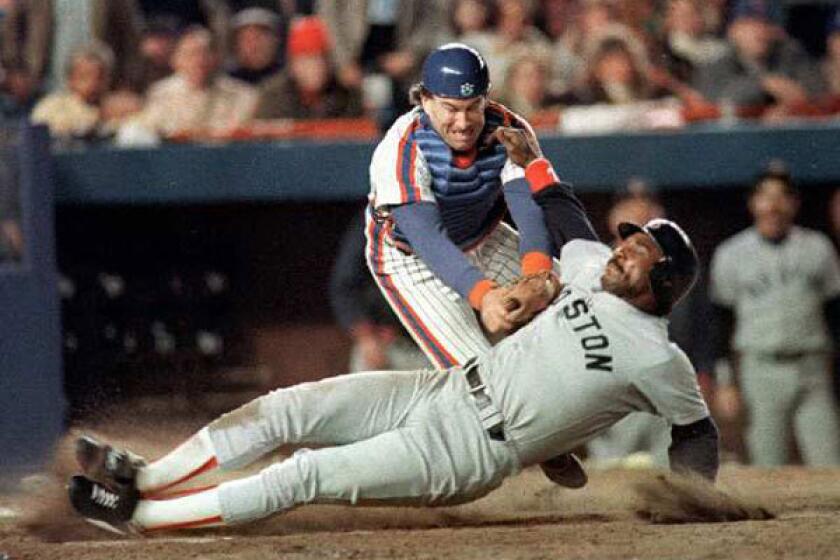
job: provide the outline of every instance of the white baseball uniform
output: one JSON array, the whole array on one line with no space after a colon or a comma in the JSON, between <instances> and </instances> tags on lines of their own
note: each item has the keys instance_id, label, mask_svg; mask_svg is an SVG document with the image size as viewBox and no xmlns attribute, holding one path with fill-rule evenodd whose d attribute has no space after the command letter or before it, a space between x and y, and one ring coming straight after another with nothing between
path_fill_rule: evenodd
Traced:
<instances>
[{"instance_id":1,"label":"white baseball uniform","mask_svg":"<svg viewBox=\"0 0 840 560\"><path fill-rule=\"evenodd\" d=\"M572 449L635 410L659 414L675 425L688 425L708 417L709 413L696 382L695 372L684 353L668 340L666 319L649 315L601 289L600 278L611 251L604 244L579 240L566 244L561 259L565 287L556 301L530 324L464 366L445 371L381 372L349 375L274 391L209 424L201 432L221 468L238 468L282 444L333 446L303 451L250 477L224 483L211 494L159 502L142 500L133 521L148 528L154 518L165 524L164 508L181 500L193 500L213 520L211 501L218 499L219 518L227 523L247 521L302 504L325 502L443 505L472 500L487 493L520 469ZM489 428L501 422L503 436L495 437ZM477 372L484 384L470 383L470 374Z\"/></svg>"}]
</instances>

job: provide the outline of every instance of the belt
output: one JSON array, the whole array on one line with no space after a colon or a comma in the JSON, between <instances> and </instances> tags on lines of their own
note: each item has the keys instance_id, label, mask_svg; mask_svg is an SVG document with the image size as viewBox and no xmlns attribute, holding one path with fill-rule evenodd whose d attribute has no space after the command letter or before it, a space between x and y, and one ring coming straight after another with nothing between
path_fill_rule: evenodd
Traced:
<instances>
[{"instance_id":1,"label":"belt","mask_svg":"<svg viewBox=\"0 0 840 560\"><path fill-rule=\"evenodd\" d=\"M478 365L473 357L462 367L469 387L469 393L475 402L478 409L481 423L491 439L498 441L505 441L504 424L503 416L490 397L480 375Z\"/></svg>"},{"instance_id":2,"label":"belt","mask_svg":"<svg viewBox=\"0 0 840 560\"><path fill-rule=\"evenodd\" d=\"M798 351L778 351L774 352L769 352L761 354L766 358L778 362L786 362L799 360L811 353L817 353L816 351L812 352Z\"/></svg>"}]
</instances>

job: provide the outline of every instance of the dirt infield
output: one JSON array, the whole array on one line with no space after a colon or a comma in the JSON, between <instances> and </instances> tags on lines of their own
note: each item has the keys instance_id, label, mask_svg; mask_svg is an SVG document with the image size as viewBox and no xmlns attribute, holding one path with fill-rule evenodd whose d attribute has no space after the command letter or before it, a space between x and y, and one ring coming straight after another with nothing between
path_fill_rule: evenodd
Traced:
<instances>
[{"instance_id":1,"label":"dirt infield","mask_svg":"<svg viewBox=\"0 0 840 560\"><path fill-rule=\"evenodd\" d=\"M634 485L653 476L650 471L606 471L593 473L588 487L578 492L560 489L543 480L538 472L529 470L483 500L465 506L443 509L355 509L331 506L310 506L241 529L158 535L146 538L116 539L70 516L60 490L43 481L39 497L17 496L7 501L13 508L24 513L24 517L0 522L0 552L15 560L60 558L64 560L124 559L213 559L226 558L249 559L287 558L302 560L328 558L457 558L461 559L582 558L602 559L619 558L734 558L745 559L788 558L817 559L840 558L840 471L791 468L768 471L729 466L722 471L719 487L762 505L777 515L775 520L706 524L655 525L635 514L644 505L633 491Z\"/></svg>"},{"instance_id":2,"label":"dirt infield","mask_svg":"<svg viewBox=\"0 0 840 560\"><path fill-rule=\"evenodd\" d=\"M773 520L718 523L654 524L637 513L651 509L636 487L657 480L658 473L646 470L592 471L588 487L574 492L556 487L535 470L526 471L489 496L471 504L450 508L433 509L308 506L250 525L232 529L161 534L143 538L119 538L89 525L72 514L62 486L75 469L69 444L77 434L71 432L59 446L51 472L28 483L26 493L0 497L0 558L13 560L180 559L307 559L446 558L473 560L542 558L627 559L739 558L744 560L773 558L822 559L840 558L840 470L810 470L799 468L761 470L735 466L724 466L717 487L757 508L763 507L777 516ZM158 457L214 415L164 402L168 415L146 403L137 406L145 418L167 418L165 428L103 416L98 424L84 428L120 445L125 445L149 457ZM172 420L172 410L188 411L184 420ZM131 440L120 437L130 432Z\"/></svg>"}]
</instances>

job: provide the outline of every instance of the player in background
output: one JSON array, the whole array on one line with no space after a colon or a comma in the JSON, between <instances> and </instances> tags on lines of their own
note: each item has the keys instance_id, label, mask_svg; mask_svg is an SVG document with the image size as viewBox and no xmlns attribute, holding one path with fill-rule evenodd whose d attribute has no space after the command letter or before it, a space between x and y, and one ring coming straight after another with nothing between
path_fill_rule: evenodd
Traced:
<instances>
[{"instance_id":1,"label":"player in background","mask_svg":"<svg viewBox=\"0 0 840 560\"><path fill-rule=\"evenodd\" d=\"M486 98L491 86L486 62L476 50L457 42L437 48L424 62L421 82L412 88L410 96L415 108L398 119L375 150L370 167L371 187L367 229L369 268L385 297L405 327L433 364L442 370L461 363L491 347L509 329L503 296L493 289L528 274L552 269L554 253L561 247L551 241L542 212L530 195L529 187L538 179L528 176L523 168L509 159L504 146L492 136L500 126L519 128L527 133L540 153L533 131L525 121L501 105ZM569 454L542 465L551 480L572 488L586 484L585 474L575 458ZM570 238L597 239L589 220L572 215L564 226ZM501 221L508 210L519 232Z\"/></svg>"},{"instance_id":2,"label":"player in background","mask_svg":"<svg viewBox=\"0 0 840 560\"><path fill-rule=\"evenodd\" d=\"M521 470L572 450L633 411L654 412L668 419L672 426L671 468L696 472L713 481L718 470L717 431L696 382L696 374L684 353L667 339L667 315L697 281L698 258L689 239L675 223L657 219L643 226L621 224L622 242L613 250L598 242L577 239L565 244L561 256L562 286L551 305L528 324L468 362L445 371L380 372L353 374L273 391L210 423L173 451L151 463L91 439L81 438L76 453L85 476L74 476L69 485L70 502L79 514L108 528L150 531L247 522L304 504L335 502L360 505L452 505L478 499ZM536 177L530 189L543 209L554 241L561 245L569 235L569 215L580 216L582 209L568 187L557 182L549 163L537 155L530 136L512 127L494 132L514 160ZM175 489L216 467L234 470L283 445L328 445L317 450L302 450L252 476L180 493Z\"/></svg>"},{"instance_id":3,"label":"player in background","mask_svg":"<svg viewBox=\"0 0 840 560\"><path fill-rule=\"evenodd\" d=\"M724 241L716 250L712 258L710 295L715 313L714 346L718 387L715 400L721 416L729 420L739 415L743 403L749 416L746 439L750 462L763 467L788 463L791 440L794 435L804 464L815 466L840 465L840 417L832 395L831 372L833 342L830 335L840 324L840 267L834 247L824 234L794 225L799 206L798 192L785 170L771 168L756 181L749 199L749 208L754 220L753 226Z\"/></svg>"},{"instance_id":4,"label":"player in background","mask_svg":"<svg viewBox=\"0 0 840 560\"><path fill-rule=\"evenodd\" d=\"M361 210L351 219L341 240L339 248L330 276L330 303L336 320L353 341L349 366L349 372L383 370L411 370L431 367L427 358L404 329L374 282L367 268L365 254L365 215Z\"/></svg>"}]
</instances>

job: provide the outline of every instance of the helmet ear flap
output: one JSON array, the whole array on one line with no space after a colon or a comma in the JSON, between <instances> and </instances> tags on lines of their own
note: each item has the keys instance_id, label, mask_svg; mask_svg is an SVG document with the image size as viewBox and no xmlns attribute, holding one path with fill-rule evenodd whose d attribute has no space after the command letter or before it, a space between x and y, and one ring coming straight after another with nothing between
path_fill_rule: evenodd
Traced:
<instances>
[{"instance_id":1,"label":"helmet ear flap","mask_svg":"<svg viewBox=\"0 0 840 560\"><path fill-rule=\"evenodd\" d=\"M674 284L672 274L673 263L671 258L666 256L655 263L649 273L650 283L656 304L656 310L657 314L662 315L666 314L670 311L673 301Z\"/></svg>"}]
</instances>

